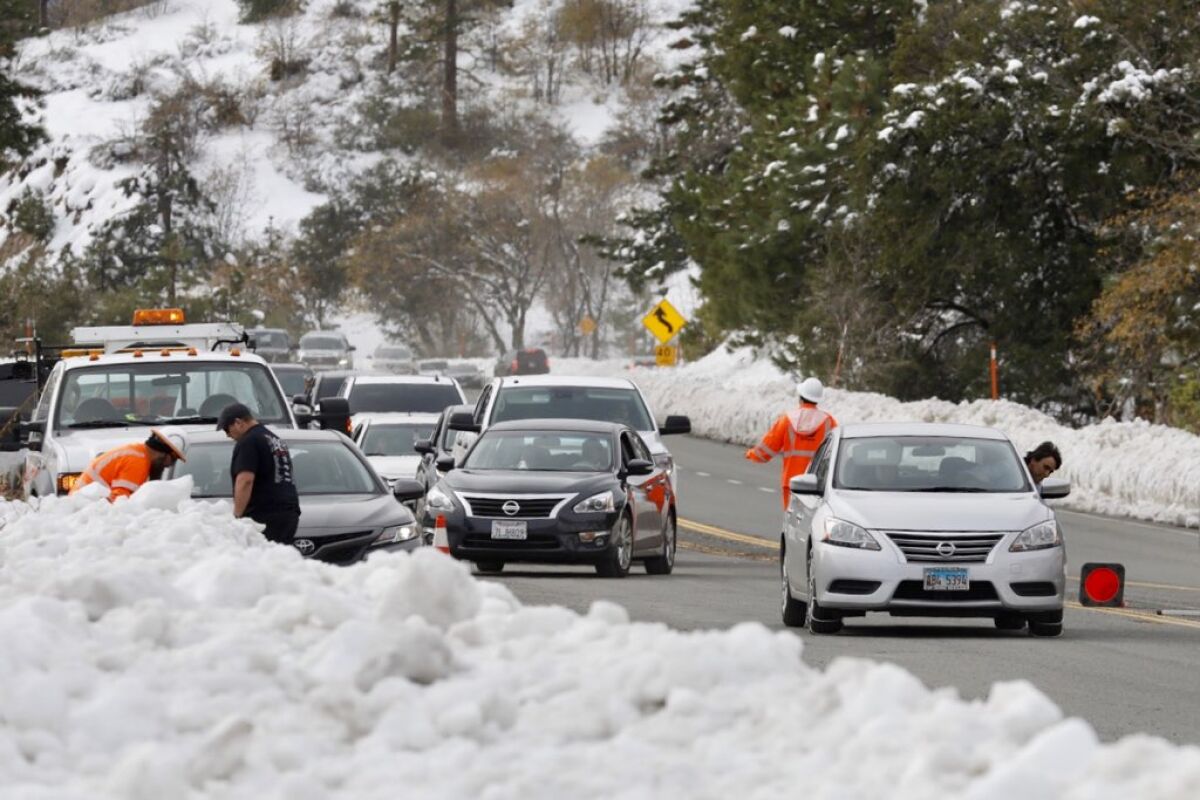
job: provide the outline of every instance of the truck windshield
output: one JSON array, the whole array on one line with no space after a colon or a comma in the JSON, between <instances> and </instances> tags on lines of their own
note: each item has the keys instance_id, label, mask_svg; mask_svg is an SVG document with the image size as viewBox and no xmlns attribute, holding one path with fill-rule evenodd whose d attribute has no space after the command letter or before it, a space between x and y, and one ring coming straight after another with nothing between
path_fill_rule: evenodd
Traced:
<instances>
[{"instance_id":1,"label":"truck windshield","mask_svg":"<svg viewBox=\"0 0 1200 800\"><path fill-rule=\"evenodd\" d=\"M66 371L55 414L55 427L80 427L127 424L155 424L190 421L214 421L225 406L236 402L245 403L260 421L290 426L291 422L277 386L266 366L255 363L183 363L118 364L79 368Z\"/></svg>"}]
</instances>

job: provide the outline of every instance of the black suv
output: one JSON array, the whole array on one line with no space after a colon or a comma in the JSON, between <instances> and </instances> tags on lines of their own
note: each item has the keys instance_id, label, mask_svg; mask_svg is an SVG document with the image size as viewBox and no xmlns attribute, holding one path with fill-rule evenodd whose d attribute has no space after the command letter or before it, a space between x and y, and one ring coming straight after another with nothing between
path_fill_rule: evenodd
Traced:
<instances>
[{"instance_id":1,"label":"black suv","mask_svg":"<svg viewBox=\"0 0 1200 800\"><path fill-rule=\"evenodd\" d=\"M500 377L546 374L550 372L549 362L546 352L540 348L525 348L507 351L497 360L494 371L494 377Z\"/></svg>"}]
</instances>

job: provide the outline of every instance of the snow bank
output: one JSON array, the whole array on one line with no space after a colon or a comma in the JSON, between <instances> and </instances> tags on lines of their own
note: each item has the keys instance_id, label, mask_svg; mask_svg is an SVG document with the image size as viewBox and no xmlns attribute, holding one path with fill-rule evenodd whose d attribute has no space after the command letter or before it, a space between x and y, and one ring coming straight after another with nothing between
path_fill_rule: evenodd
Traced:
<instances>
[{"instance_id":1,"label":"snow bank","mask_svg":"<svg viewBox=\"0 0 1200 800\"><path fill-rule=\"evenodd\" d=\"M7 798L355 798L660 798L893 797L1193 798L1200 795L1200 751L1141 736L1102 746L1087 723L1068 718L1026 682L997 684L984 701L964 702L950 689L931 691L899 667L843 658L821 673L802 664L800 638L749 623L724 631L680 633L659 625L630 623L623 608L599 601L584 616L559 607L522 607L502 585L474 581L464 566L431 550L383 555L346 570L302 559L293 550L268 544L247 523L230 520L227 504L180 501L169 486L145 504L49 498L36 510L22 504L0 505L0 675L0 783Z\"/></svg>"},{"instance_id":2,"label":"snow bank","mask_svg":"<svg viewBox=\"0 0 1200 800\"><path fill-rule=\"evenodd\" d=\"M1060 475L1072 481L1073 489L1067 505L1081 510L1139 518L1192 527L1200 526L1200 437L1182 430L1141 421L1115 423L1112 419L1078 429L1063 426L1045 414L1014 402L982 400L955 404L935 399L905 403L881 394L827 390L823 406L840 422L925 421L985 425L1003 429L1023 452L1048 439L1057 443L1065 459ZM753 444L781 411L795 404L794 381L765 359L756 359L750 350L717 350L702 360L672 370L626 369L628 361L591 362L581 359L560 359L554 362L555 372L623 375L637 380L660 418L671 412L690 415L696 435L747 445Z\"/></svg>"}]
</instances>

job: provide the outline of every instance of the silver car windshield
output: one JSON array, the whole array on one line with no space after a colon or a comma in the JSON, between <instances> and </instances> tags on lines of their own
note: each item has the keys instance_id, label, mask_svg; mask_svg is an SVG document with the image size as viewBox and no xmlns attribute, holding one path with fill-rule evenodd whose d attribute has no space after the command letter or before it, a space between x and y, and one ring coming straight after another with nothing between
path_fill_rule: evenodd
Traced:
<instances>
[{"instance_id":1,"label":"silver car windshield","mask_svg":"<svg viewBox=\"0 0 1200 800\"><path fill-rule=\"evenodd\" d=\"M489 431L484 434L469 453L463 468L478 470L545 471L579 471L594 472L611 471L613 463L612 443L609 436L600 433L539 431Z\"/></svg>"},{"instance_id":2,"label":"silver car windshield","mask_svg":"<svg viewBox=\"0 0 1200 800\"><path fill-rule=\"evenodd\" d=\"M378 495L382 490L368 469L345 443L334 441L314 442L286 441L293 463L294 477L299 495L333 495L337 494ZM232 498L232 480L230 472L233 441L195 443L187 449L187 461L179 462L174 469L173 477L192 476L194 481L192 496L199 498Z\"/></svg>"},{"instance_id":3,"label":"silver car windshield","mask_svg":"<svg viewBox=\"0 0 1200 800\"><path fill-rule=\"evenodd\" d=\"M493 423L516 420L537 419L575 419L624 423L639 431L656 430L655 425L640 397L634 389L619 388L554 386L550 387L505 387L498 394L492 419Z\"/></svg>"},{"instance_id":4,"label":"silver car windshield","mask_svg":"<svg viewBox=\"0 0 1200 800\"><path fill-rule=\"evenodd\" d=\"M842 439L837 456L834 486L840 489L887 492L954 492L1009 493L1031 491L1020 461L1011 444L1005 440L975 438L902 436L898 437L871 437Z\"/></svg>"}]
</instances>

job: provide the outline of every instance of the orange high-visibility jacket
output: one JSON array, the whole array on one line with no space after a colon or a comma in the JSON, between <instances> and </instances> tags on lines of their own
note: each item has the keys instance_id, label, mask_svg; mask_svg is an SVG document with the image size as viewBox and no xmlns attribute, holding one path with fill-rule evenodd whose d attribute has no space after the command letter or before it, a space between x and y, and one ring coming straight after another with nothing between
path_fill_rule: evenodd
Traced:
<instances>
[{"instance_id":1,"label":"orange high-visibility jacket","mask_svg":"<svg viewBox=\"0 0 1200 800\"><path fill-rule=\"evenodd\" d=\"M150 449L143 443L139 442L120 446L101 454L91 462L71 492L73 494L89 483L99 483L109 489L110 503L118 497L131 495L136 489L149 480L151 463Z\"/></svg>"},{"instance_id":2,"label":"orange high-visibility jacket","mask_svg":"<svg viewBox=\"0 0 1200 800\"><path fill-rule=\"evenodd\" d=\"M786 511L790 496L789 483L791 478L807 471L814 455L830 431L837 426L836 420L829 414L818 409L815 404L803 402L800 406L781 415L772 427L762 438L760 443L746 452L746 458L759 463L767 463L777 454L783 456L782 481L783 504Z\"/></svg>"}]
</instances>

